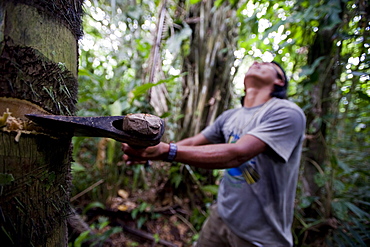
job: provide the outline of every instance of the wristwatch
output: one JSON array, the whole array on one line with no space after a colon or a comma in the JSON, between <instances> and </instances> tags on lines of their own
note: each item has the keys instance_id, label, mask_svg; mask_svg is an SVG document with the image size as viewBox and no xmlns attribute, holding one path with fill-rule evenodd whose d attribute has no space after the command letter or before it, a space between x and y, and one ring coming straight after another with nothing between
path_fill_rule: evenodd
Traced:
<instances>
[{"instance_id":1,"label":"wristwatch","mask_svg":"<svg viewBox=\"0 0 370 247\"><path fill-rule=\"evenodd\" d=\"M171 162L172 161L174 160L177 154L177 145L173 143L170 143L169 146L169 151L168 156L166 160L167 161Z\"/></svg>"}]
</instances>

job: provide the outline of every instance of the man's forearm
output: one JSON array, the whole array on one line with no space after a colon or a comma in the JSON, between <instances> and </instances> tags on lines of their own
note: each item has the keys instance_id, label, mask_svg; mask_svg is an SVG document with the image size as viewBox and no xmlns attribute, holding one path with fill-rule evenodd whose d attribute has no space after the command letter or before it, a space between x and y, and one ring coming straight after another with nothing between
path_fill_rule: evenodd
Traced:
<instances>
[{"instance_id":1,"label":"man's forearm","mask_svg":"<svg viewBox=\"0 0 370 247\"><path fill-rule=\"evenodd\" d=\"M223 169L230 168L238 166L242 163L244 159L248 159L247 156L239 154L235 148L230 146L230 144L211 144L213 145L189 146L178 146L177 154L174 161L185 163L196 167L208 169Z\"/></svg>"},{"instance_id":2,"label":"man's forearm","mask_svg":"<svg viewBox=\"0 0 370 247\"><path fill-rule=\"evenodd\" d=\"M210 142L205 138L203 134L200 133L192 137L186 138L175 143L179 146L195 146L209 144Z\"/></svg>"}]
</instances>

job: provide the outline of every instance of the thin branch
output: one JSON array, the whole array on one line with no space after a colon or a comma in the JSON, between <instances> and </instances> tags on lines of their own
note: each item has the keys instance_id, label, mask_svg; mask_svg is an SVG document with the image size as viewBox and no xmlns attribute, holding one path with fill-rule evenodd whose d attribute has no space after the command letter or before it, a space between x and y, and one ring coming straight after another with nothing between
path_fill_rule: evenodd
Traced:
<instances>
[{"instance_id":1,"label":"thin branch","mask_svg":"<svg viewBox=\"0 0 370 247\"><path fill-rule=\"evenodd\" d=\"M85 194L90 191L104 182L104 180L102 179L98 181L81 192L76 195L70 199L70 203L71 202L75 200Z\"/></svg>"},{"instance_id":2,"label":"thin branch","mask_svg":"<svg viewBox=\"0 0 370 247\"><path fill-rule=\"evenodd\" d=\"M162 36L164 25L166 13L166 0L164 0L163 5L162 4L159 20L158 27L156 35L156 40L154 50L153 61L149 79L149 83L153 83L154 77L158 62L159 58L160 49Z\"/></svg>"}]
</instances>

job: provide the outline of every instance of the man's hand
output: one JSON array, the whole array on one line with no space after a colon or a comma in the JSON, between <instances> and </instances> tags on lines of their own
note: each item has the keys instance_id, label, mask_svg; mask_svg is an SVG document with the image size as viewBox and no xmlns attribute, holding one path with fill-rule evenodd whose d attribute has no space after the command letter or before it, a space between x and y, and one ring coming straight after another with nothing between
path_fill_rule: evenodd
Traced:
<instances>
[{"instance_id":1,"label":"man's hand","mask_svg":"<svg viewBox=\"0 0 370 247\"><path fill-rule=\"evenodd\" d=\"M169 149L169 144L161 142L158 145L145 148L136 149L131 147L127 144L126 143L122 143L122 151L124 152L123 159L126 163L127 165L136 164L145 164L147 160L163 160L167 157Z\"/></svg>"}]
</instances>

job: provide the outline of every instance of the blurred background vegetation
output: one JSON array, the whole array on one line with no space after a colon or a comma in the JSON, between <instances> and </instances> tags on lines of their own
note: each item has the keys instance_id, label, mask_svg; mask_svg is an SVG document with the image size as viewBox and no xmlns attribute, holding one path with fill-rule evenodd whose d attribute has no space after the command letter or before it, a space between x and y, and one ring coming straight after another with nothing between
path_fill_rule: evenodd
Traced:
<instances>
[{"instance_id":1,"label":"blurred background vegetation","mask_svg":"<svg viewBox=\"0 0 370 247\"><path fill-rule=\"evenodd\" d=\"M370 192L369 184L370 96L369 67L370 43L369 36L370 26L368 1L329 0L265 1L232 0L228 1L170 0L155 1L147 0L85 0L84 35L80 42L78 116L98 116L125 115L129 113L149 113L162 117L166 122L166 132L162 141L174 141L195 134L212 122L219 113L228 108L240 106L240 98L243 94L243 74L254 60L280 62L285 68L290 79L289 99L295 102L304 110L307 117L307 134L297 195L293 230L296 246L369 246ZM205 171L177 163L153 162L150 167L124 165L120 143L110 139L73 137L74 149L72 205L83 215L93 208L100 208L130 213L138 228L149 230L145 223L162 217L155 210L161 207L182 208L184 213L175 212L177 219L186 225L187 230L182 236L181 246L189 246L194 241L207 214L207 208L216 198L218 180L222 171Z\"/></svg>"}]
</instances>

